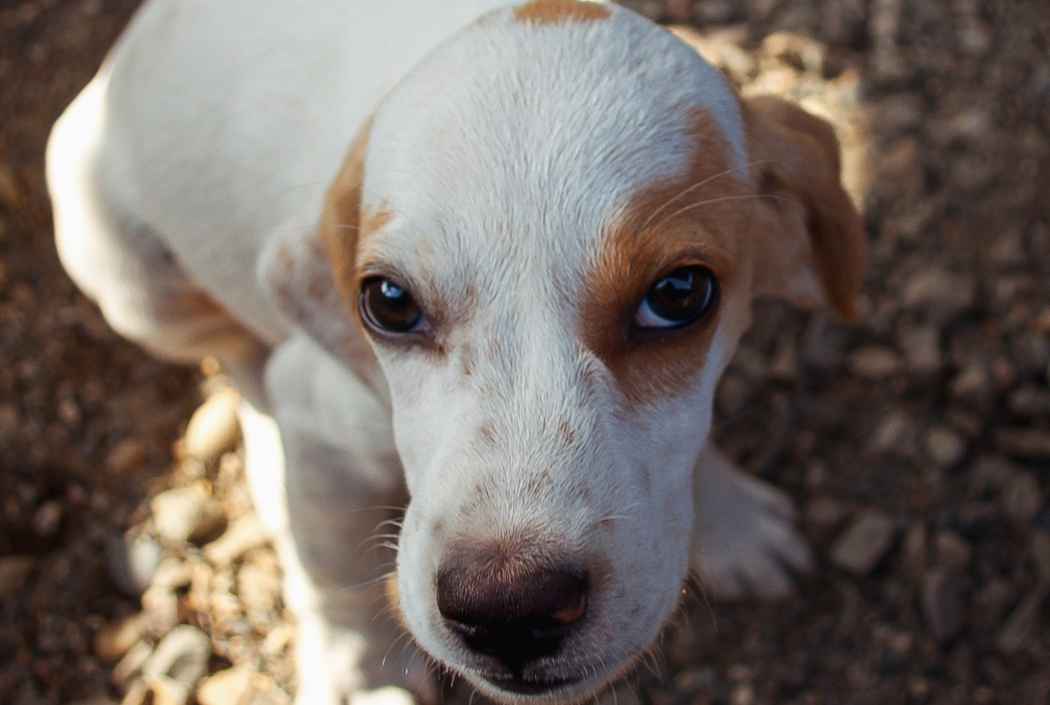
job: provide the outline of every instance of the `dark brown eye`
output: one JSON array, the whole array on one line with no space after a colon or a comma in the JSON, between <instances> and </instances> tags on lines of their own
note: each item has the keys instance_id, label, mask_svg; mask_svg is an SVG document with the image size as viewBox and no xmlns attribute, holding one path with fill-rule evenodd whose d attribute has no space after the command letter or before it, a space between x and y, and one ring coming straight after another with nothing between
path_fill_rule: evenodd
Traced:
<instances>
[{"instance_id":1,"label":"dark brown eye","mask_svg":"<svg viewBox=\"0 0 1050 705\"><path fill-rule=\"evenodd\" d=\"M671 329L683 327L697 320L714 307L718 298L718 283L713 273L703 266L691 266L677 269L657 280L651 287L638 307L633 321L637 327L647 329Z\"/></svg>"},{"instance_id":2,"label":"dark brown eye","mask_svg":"<svg viewBox=\"0 0 1050 705\"><path fill-rule=\"evenodd\" d=\"M360 302L363 317L368 324L381 331L389 333L406 333L416 329L423 319L421 310L407 289L389 279L377 277L366 280L362 286Z\"/></svg>"}]
</instances>

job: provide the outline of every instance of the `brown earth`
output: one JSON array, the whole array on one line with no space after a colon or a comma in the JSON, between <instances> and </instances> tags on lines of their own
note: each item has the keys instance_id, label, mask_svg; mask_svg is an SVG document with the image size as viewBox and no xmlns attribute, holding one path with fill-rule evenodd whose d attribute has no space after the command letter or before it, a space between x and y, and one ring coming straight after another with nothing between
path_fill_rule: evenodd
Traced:
<instances>
[{"instance_id":1,"label":"brown earth","mask_svg":"<svg viewBox=\"0 0 1050 705\"><path fill-rule=\"evenodd\" d=\"M709 53L745 89L782 92L837 120L845 147L850 185L864 205L873 252L860 325L847 326L824 317L766 304L719 393L719 440L755 474L774 479L799 502L803 529L818 551L819 567L794 599L779 603L706 604L697 590L689 612L662 642L658 663L634 676L619 697L646 705L899 703L1040 705L1050 701L1050 238L1050 7L1039 0L905 3L901 0L633 2L645 14L701 27ZM278 571L270 548L249 541L232 557L200 549L224 530L221 518L186 543L161 539L165 508L148 500L168 487L194 487L231 522L250 516L232 435L204 463L173 451L194 407L222 381L158 363L109 332L95 307L76 292L55 259L41 158L48 127L91 74L137 3L133 0L9 0L0 3L0 449L0 702L27 705L148 701L132 662L149 656L177 622L207 632L204 667L212 674L235 665L255 674L242 688L257 702L283 703L291 686L287 619L274 585ZM164 558L145 597L131 597L121 560L130 545L140 561Z\"/></svg>"}]
</instances>

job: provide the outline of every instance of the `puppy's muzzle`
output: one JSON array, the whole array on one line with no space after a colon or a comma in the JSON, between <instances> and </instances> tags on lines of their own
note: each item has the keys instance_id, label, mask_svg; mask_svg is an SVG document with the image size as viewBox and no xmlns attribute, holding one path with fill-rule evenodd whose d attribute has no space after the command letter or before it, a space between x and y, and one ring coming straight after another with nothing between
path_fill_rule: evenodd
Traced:
<instances>
[{"instance_id":1,"label":"puppy's muzzle","mask_svg":"<svg viewBox=\"0 0 1050 705\"><path fill-rule=\"evenodd\" d=\"M544 669L536 665L544 658L556 656L565 640L581 626L587 611L589 586L588 574L583 566L566 559L538 558L525 552L509 555L497 549L459 546L449 552L439 568L436 584L438 608L448 632L473 655L485 677L501 688L525 692L531 685L546 690L564 684L543 676Z\"/></svg>"}]
</instances>

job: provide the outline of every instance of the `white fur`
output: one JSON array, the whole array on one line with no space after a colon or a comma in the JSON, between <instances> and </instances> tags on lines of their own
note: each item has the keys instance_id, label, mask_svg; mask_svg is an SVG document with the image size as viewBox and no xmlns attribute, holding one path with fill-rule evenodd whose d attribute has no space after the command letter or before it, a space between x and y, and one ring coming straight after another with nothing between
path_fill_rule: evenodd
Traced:
<instances>
[{"instance_id":1,"label":"white fur","mask_svg":"<svg viewBox=\"0 0 1050 705\"><path fill-rule=\"evenodd\" d=\"M451 639L435 608L434 575L451 535L490 538L526 528L573 552L608 560L613 587L591 595L587 625L546 668L549 675L587 674L581 684L545 699L582 699L621 672L649 646L676 606L690 562L727 594L741 591L740 575L762 582L761 592L782 593L789 587L777 554L804 568L807 558L782 501L745 479L705 447L717 382L748 322L747 300L729 296L702 372L670 397L640 407L628 404L611 372L579 339L581 284L595 264L604 234L638 188L685 173L692 150L687 108L706 108L729 144L737 178L745 179L746 149L739 103L721 75L662 29L624 9L599 22L533 27L501 9L457 31L499 2L258 2L254 0L153 0L142 9L98 76L58 123L49 146L48 171L62 261L122 333L178 360L217 353L253 393L243 412L253 491L276 535L288 577L289 602L300 618L300 704L326 705L353 691L398 681L426 694L421 660L389 654L391 625L374 617L384 563L361 546L394 505L411 496L396 554L402 608L408 626L423 649L500 700L520 700L478 677L475 659ZM313 303L291 311L273 290L300 287L274 265L282 246L304 267L323 267L309 243L324 196L358 127L374 112L365 170L365 206L392 211L394 219L362 248L359 258L398 268L423 303L460 311L441 358L376 345L381 379L341 355L358 335L347 312ZM196 302L207 297L222 304L196 315L188 303L139 313L134 301ZM168 266L173 272L161 288L148 274ZM480 426L488 424L498 443L481 443Z\"/></svg>"}]
</instances>

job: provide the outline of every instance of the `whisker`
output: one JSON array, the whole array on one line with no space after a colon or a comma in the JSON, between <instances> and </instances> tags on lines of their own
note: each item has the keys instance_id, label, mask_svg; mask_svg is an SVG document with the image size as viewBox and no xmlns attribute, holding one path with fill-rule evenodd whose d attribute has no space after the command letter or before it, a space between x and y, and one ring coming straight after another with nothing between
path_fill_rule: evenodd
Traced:
<instances>
[{"instance_id":1,"label":"whisker","mask_svg":"<svg viewBox=\"0 0 1050 705\"><path fill-rule=\"evenodd\" d=\"M697 189L717 179L730 174L735 171L741 171L750 167L758 165L771 160L755 160L738 167L732 167L723 171L710 176L684 189L676 195L668 200L653 212L641 226L641 230L646 229L658 215L672 204Z\"/></svg>"},{"instance_id":2,"label":"whisker","mask_svg":"<svg viewBox=\"0 0 1050 705\"><path fill-rule=\"evenodd\" d=\"M774 194L744 194L727 196L710 199L682 207L661 220L656 227L665 223L691 210L704 206L728 201L769 199L787 202L791 200Z\"/></svg>"}]
</instances>

